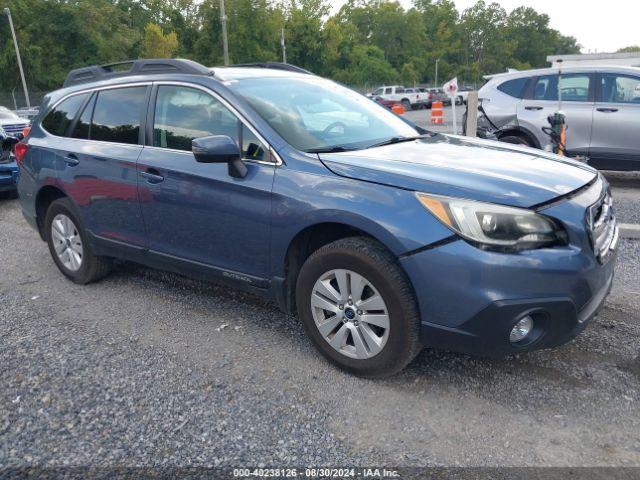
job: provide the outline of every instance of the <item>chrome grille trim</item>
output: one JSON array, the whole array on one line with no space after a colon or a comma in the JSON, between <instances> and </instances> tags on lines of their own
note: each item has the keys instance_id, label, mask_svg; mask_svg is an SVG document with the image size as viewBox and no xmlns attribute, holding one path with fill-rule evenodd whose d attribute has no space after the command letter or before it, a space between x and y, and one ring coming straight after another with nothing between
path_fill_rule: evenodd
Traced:
<instances>
[{"instance_id":1,"label":"chrome grille trim","mask_svg":"<svg viewBox=\"0 0 640 480\"><path fill-rule=\"evenodd\" d=\"M19 124L12 124L2 125L2 128L8 133L19 133L23 131L29 124L27 123L21 123Z\"/></svg>"},{"instance_id":2,"label":"chrome grille trim","mask_svg":"<svg viewBox=\"0 0 640 480\"><path fill-rule=\"evenodd\" d=\"M598 200L587 209L587 226L594 254L602 264L611 252L616 248L618 240L618 229L614 212L613 203L610 191L608 188L603 189Z\"/></svg>"}]
</instances>

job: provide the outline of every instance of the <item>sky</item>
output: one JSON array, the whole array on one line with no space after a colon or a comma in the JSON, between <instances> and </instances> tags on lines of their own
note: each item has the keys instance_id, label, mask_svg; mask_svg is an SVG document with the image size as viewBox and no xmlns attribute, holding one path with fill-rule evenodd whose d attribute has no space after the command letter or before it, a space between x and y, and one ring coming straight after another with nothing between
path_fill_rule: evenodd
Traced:
<instances>
[{"instance_id":1,"label":"sky","mask_svg":"<svg viewBox=\"0 0 640 480\"><path fill-rule=\"evenodd\" d=\"M596 52L614 52L620 48L632 45L640 45L640 0L528 0L495 0L509 12L519 6L526 5L534 8L539 12L549 14L551 27L566 35L574 36L582 47L583 53ZM454 0L459 11L472 6L476 0ZM330 0L336 11L346 0ZM406 8L411 8L412 0L398 0Z\"/></svg>"}]
</instances>

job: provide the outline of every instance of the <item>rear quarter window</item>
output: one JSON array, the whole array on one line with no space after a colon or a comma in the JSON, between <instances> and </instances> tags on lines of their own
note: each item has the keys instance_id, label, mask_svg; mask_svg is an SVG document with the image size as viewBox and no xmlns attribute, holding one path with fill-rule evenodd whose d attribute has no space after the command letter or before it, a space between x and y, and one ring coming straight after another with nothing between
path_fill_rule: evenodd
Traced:
<instances>
[{"instance_id":1,"label":"rear quarter window","mask_svg":"<svg viewBox=\"0 0 640 480\"><path fill-rule=\"evenodd\" d=\"M42 122L42 127L48 132L55 135L64 137L71 123L88 96L87 93L72 96L63 101L54 108L50 113L46 115Z\"/></svg>"},{"instance_id":2,"label":"rear quarter window","mask_svg":"<svg viewBox=\"0 0 640 480\"><path fill-rule=\"evenodd\" d=\"M517 98L523 98L526 85L528 81L528 78L519 78L506 81L500 84L497 88L500 91L512 97Z\"/></svg>"}]
</instances>

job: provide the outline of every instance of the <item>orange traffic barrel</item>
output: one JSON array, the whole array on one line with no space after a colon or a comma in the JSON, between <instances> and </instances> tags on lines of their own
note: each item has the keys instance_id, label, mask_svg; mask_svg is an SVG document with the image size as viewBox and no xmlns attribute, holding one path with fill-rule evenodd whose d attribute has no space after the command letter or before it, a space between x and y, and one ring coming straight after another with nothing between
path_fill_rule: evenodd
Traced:
<instances>
[{"instance_id":1,"label":"orange traffic barrel","mask_svg":"<svg viewBox=\"0 0 640 480\"><path fill-rule=\"evenodd\" d=\"M394 104L391 109L395 114L399 115L403 115L405 112L403 105L398 103L399 104Z\"/></svg>"},{"instance_id":2,"label":"orange traffic barrel","mask_svg":"<svg viewBox=\"0 0 640 480\"><path fill-rule=\"evenodd\" d=\"M432 103L431 114L431 123L434 125L443 125L443 103L440 101L436 101Z\"/></svg>"}]
</instances>

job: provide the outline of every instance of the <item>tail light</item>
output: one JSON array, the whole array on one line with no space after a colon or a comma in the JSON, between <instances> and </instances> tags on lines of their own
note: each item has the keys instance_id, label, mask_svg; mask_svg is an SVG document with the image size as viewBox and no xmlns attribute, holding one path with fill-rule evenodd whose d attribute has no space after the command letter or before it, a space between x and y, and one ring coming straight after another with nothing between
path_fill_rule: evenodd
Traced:
<instances>
[{"instance_id":1,"label":"tail light","mask_svg":"<svg viewBox=\"0 0 640 480\"><path fill-rule=\"evenodd\" d=\"M22 142L18 142L14 147L14 152L17 162L18 163L22 163L27 153L29 148L28 144Z\"/></svg>"}]
</instances>

